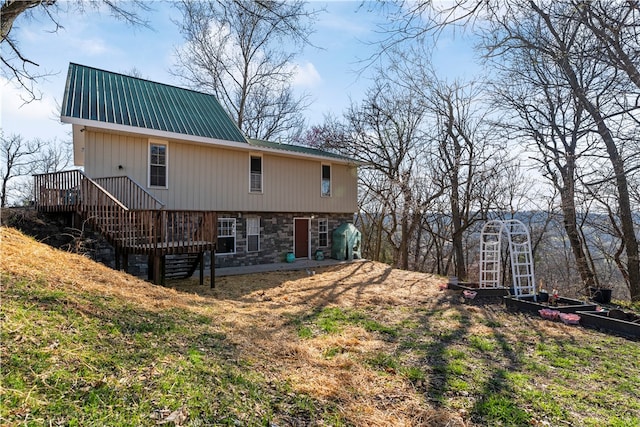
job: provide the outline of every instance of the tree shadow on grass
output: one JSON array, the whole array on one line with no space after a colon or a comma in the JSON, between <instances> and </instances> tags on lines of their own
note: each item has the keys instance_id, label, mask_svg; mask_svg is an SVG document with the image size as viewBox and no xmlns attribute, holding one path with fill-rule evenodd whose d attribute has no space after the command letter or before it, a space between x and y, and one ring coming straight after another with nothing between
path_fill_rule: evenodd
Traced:
<instances>
[{"instance_id":1,"label":"tree shadow on grass","mask_svg":"<svg viewBox=\"0 0 640 427\"><path fill-rule=\"evenodd\" d=\"M344 294L352 294L355 304L362 300L364 296L371 287L384 284L393 270L392 266L388 266L372 274L364 271L372 268L373 264L366 261L356 263L324 268L315 272L299 271L287 271L252 274L241 276L228 276L217 279L215 290L205 286L197 286L193 279L173 282L169 284L175 289L182 292L194 292L205 297L212 297L216 299L250 303L259 303L265 301L264 294L268 293L269 301L276 300L289 294L292 288L295 292L303 295L307 303L320 307L336 303Z\"/></svg>"},{"instance_id":2,"label":"tree shadow on grass","mask_svg":"<svg viewBox=\"0 0 640 427\"><path fill-rule=\"evenodd\" d=\"M1 422L18 423L40 420L44 423L92 425L150 425L150 414L159 409L187 407L191 421L209 425L266 425L271 420L286 417L311 423L327 408L306 396L291 392L285 384L269 382L258 372L250 368L245 354L232 342L211 317L179 307L156 310L116 297L103 297L97 294L60 289L52 292L32 284L16 284L5 290L3 311L15 332L27 327L30 332L29 340L18 336L7 336L3 348L3 377L13 385L7 393ZM38 398L24 400L23 389ZM11 354L21 357L6 357Z\"/></svg>"},{"instance_id":3,"label":"tree shadow on grass","mask_svg":"<svg viewBox=\"0 0 640 427\"><path fill-rule=\"evenodd\" d=\"M431 308L425 311L420 318L421 335L412 342L401 342L400 347L423 355L419 367L426 372L425 381L418 381L416 389L424 394L426 399L436 405L449 406L457 399L456 407L466 400L472 421L480 425L530 425L533 419L530 403L523 404L522 395L509 374L522 372L524 378L533 377L540 374L527 365L527 357L540 345L567 345L575 340L572 336L551 336L540 329L540 321L526 314L509 312L496 301L482 301L471 303L461 303L460 297L450 291L442 294ZM504 324L506 318L509 323Z\"/></svg>"}]
</instances>

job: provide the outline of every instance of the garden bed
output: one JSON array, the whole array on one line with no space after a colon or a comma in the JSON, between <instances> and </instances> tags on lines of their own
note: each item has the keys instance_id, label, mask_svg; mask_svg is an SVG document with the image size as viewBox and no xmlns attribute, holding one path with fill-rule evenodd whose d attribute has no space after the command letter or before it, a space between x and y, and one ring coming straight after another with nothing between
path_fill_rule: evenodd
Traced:
<instances>
[{"instance_id":1,"label":"garden bed","mask_svg":"<svg viewBox=\"0 0 640 427\"><path fill-rule=\"evenodd\" d=\"M562 313L575 313L578 311L596 311L596 305L578 300L563 297L559 297L557 306L552 307L546 302L539 302L535 300L536 295L526 295L518 297L509 295L504 297L505 307L510 310L516 310L534 313L538 314L540 309L547 308L551 308Z\"/></svg>"},{"instance_id":2,"label":"garden bed","mask_svg":"<svg viewBox=\"0 0 640 427\"><path fill-rule=\"evenodd\" d=\"M598 311L587 311L577 311L581 317L581 324L586 327L612 332L623 336L640 338L640 316L631 313L627 313L620 310Z\"/></svg>"},{"instance_id":3,"label":"garden bed","mask_svg":"<svg viewBox=\"0 0 640 427\"><path fill-rule=\"evenodd\" d=\"M478 283L468 282L455 282L449 281L446 288L453 290L467 291L471 291L476 292L475 298L502 297L510 294L511 293L509 288L479 288Z\"/></svg>"}]
</instances>

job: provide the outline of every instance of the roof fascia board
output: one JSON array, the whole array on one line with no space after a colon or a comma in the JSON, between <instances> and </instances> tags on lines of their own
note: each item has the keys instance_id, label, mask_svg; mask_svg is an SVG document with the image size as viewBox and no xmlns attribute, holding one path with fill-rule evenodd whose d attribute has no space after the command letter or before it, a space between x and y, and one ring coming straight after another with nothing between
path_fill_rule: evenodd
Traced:
<instances>
[{"instance_id":1,"label":"roof fascia board","mask_svg":"<svg viewBox=\"0 0 640 427\"><path fill-rule=\"evenodd\" d=\"M212 145L222 145L230 147L245 149L249 147L248 143L225 140L214 139L205 137L175 133L171 132L118 124L107 123L93 120L82 119L66 116L61 116L62 123L69 123L99 129L121 132L131 133L148 137L154 137L164 139L180 140L200 143Z\"/></svg>"},{"instance_id":2,"label":"roof fascia board","mask_svg":"<svg viewBox=\"0 0 640 427\"><path fill-rule=\"evenodd\" d=\"M323 160L321 161L344 164L360 164L351 160L351 161L328 156L324 156L305 153L300 153L283 150L255 146L248 143L216 139L157 130L103 122L66 116L61 116L61 122L101 129L142 135L146 137L153 137L183 141L194 142L203 144L220 146L243 150L243 151L264 152L270 153L285 157L312 159Z\"/></svg>"},{"instance_id":3,"label":"roof fascia board","mask_svg":"<svg viewBox=\"0 0 640 427\"><path fill-rule=\"evenodd\" d=\"M271 153L277 155L287 157L321 160L326 163L335 163L353 165L353 164L358 165L358 162L352 160L342 159L330 156L326 156L304 153L294 152L281 149L270 148L266 147L259 147L250 145L248 146L254 149L250 151L255 151Z\"/></svg>"}]
</instances>

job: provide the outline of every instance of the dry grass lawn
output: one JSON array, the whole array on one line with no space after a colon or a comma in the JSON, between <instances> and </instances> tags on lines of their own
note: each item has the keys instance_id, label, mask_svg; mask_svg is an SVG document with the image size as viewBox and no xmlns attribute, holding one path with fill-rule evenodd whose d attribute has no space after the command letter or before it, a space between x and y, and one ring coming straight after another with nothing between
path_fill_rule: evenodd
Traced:
<instances>
[{"instance_id":1,"label":"dry grass lawn","mask_svg":"<svg viewBox=\"0 0 640 427\"><path fill-rule=\"evenodd\" d=\"M1 227L0 270L5 277L25 278L73 296L81 292L117 298L151 312L183 310L211 319L211 328L222 332L244 366L264 379L265 383L290 384L293 393L306 395L319 405L332 405L341 416L340 425L371 426L403 426L546 425L616 425L617 417L636 426L640 419L640 404L628 405L629 400L640 401L640 393L631 387L640 368L637 359L619 368L614 398L598 408L578 402L566 405L604 387L602 382L578 379L587 375L605 375L591 363L602 362L597 350L617 346L637 356L637 343L600 333L505 311L499 301L461 303L458 293L440 289L446 279L426 274L396 270L384 264L366 261L316 270L313 276L302 270L217 278L215 290L199 286L197 280L173 281L170 288L159 287L104 267L83 257L58 251L40 244L10 228ZM303 423L277 413L272 425L326 425L332 423L318 419ZM569 346L590 348L582 360L573 360L560 350L573 352Z\"/></svg>"},{"instance_id":2,"label":"dry grass lawn","mask_svg":"<svg viewBox=\"0 0 640 427\"><path fill-rule=\"evenodd\" d=\"M392 324L407 318L410 307L428 307L447 299L438 286L446 282L441 277L393 269L384 264L366 261L316 270L314 275L309 276L306 271L289 271L217 278L215 289L201 288L196 280L179 281L172 284L177 291L215 298L224 314L219 319L232 334L234 342L250 357L253 366L278 381L290 381L297 391L310 394L319 399L341 402L342 408L356 425L418 425L434 418L454 420L459 417L449 411L435 411L424 404L424 398L409 381L400 375L383 375L353 360L357 356L394 352L398 342L386 340L358 325L351 325L335 334L319 334L311 338L301 340L292 326L292 320L326 308L335 307L352 310L366 310L377 307L370 317L380 324ZM325 355L329 349L337 349L337 356L329 358Z\"/></svg>"}]
</instances>

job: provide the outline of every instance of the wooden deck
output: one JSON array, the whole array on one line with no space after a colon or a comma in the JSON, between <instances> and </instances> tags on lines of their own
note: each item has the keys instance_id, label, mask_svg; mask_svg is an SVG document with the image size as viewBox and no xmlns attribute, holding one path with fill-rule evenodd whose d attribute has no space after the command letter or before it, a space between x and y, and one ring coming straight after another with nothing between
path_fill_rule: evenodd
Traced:
<instances>
[{"instance_id":1,"label":"wooden deck","mask_svg":"<svg viewBox=\"0 0 640 427\"><path fill-rule=\"evenodd\" d=\"M154 281L163 280L164 275L158 269L157 265L164 265L165 255L186 254L201 254L207 251L215 251L217 236L217 216L215 212L207 211L183 211L162 209L162 203L156 199L143 188L127 177L116 177L91 179L78 170L34 175L36 206L38 210L44 212L73 212L78 214L95 228L114 246L116 253L116 265L119 266L120 256L124 257L125 269L127 264L126 257L130 254L141 254L150 256L150 278L155 265ZM212 285L214 275L212 264Z\"/></svg>"}]
</instances>

